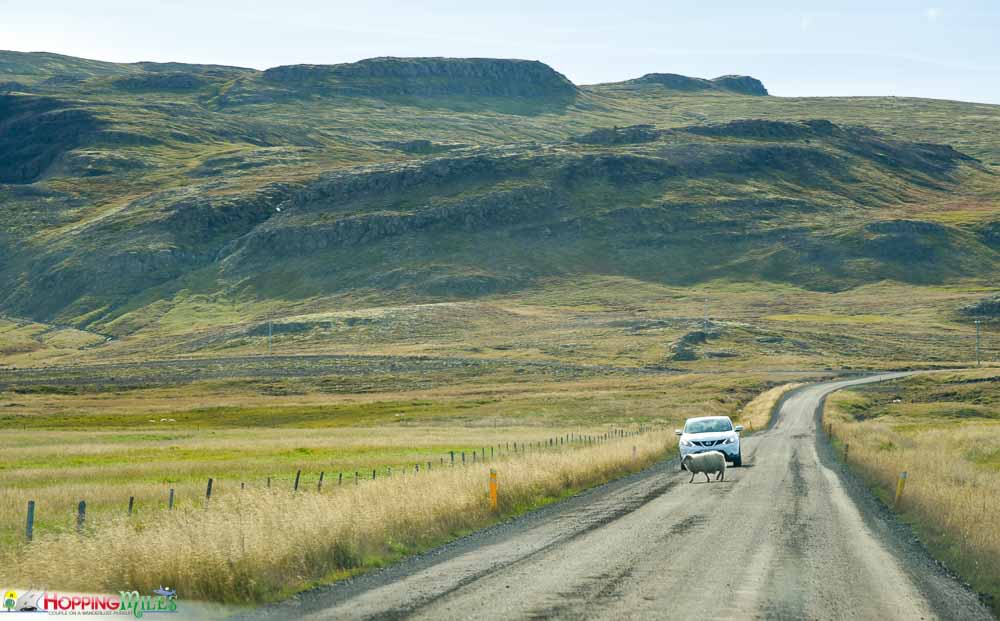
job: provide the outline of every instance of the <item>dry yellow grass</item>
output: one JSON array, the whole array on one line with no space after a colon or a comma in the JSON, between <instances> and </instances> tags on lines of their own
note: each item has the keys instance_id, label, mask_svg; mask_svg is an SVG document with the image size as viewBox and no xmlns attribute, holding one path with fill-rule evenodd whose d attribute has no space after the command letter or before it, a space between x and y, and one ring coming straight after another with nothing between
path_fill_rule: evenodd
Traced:
<instances>
[{"instance_id":1,"label":"dry yellow grass","mask_svg":"<svg viewBox=\"0 0 1000 621\"><path fill-rule=\"evenodd\" d=\"M173 511L149 512L130 519L120 515L94 520L83 537L71 532L48 532L35 540L0 552L0 584L44 584L53 589L111 592L130 587L145 592L162 584L172 585L187 598L234 602L267 600L319 581L375 565L412 550L426 547L496 520L487 500L488 470L496 467L500 478L500 514L511 514L562 495L650 465L673 450L672 436L654 432L583 448L560 450L542 450L499 458L491 463L439 469L333 488L323 493L257 489L220 496L207 508L188 505Z\"/></svg>"},{"instance_id":2,"label":"dry yellow grass","mask_svg":"<svg viewBox=\"0 0 1000 621\"><path fill-rule=\"evenodd\" d=\"M832 422L837 445L841 452L844 443L849 444L849 464L869 482L888 505L892 507L898 476L905 471L908 477L898 511L916 527L931 550L979 590L992 596L995 611L1000 603L1000 520L1000 469L993 463L1000 455L1000 422L980 419L974 422L950 421L917 422L904 416L883 416L869 420L856 420L847 410L858 395L843 392L832 397L825 414L827 422Z\"/></svg>"},{"instance_id":3,"label":"dry yellow grass","mask_svg":"<svg viewBox=\"0 0 1000 621\"><path fill-rule=\"evenodd\" d=\"M736 418L736 422L745 426L748 431L760 430L764 429L769 425L774 408L778 402L786 393L805 384L802 383L787 383L770 389L760 394L744 406Z\"/></svg>"},{"instance_id":4,"label":"dry yellow grass","mask_svg":"<svg viewBox=\"0 0 1000 621\"><path fill-rule=\"evenodd\" d=\"M4 438L12 443L0 456L4 485L0 487L0 536L0 543L22 535L27 501L36 501L39 531L72 527L78 501L86 500L89 514L125 512L129 496L134 497L138 514L165 508L169 490L173 488L178 503L196 502L204 496L207 478L214 478L213 494L217 497L240 492L242 483L249 488L263 488L269 476L275 488L290 489L297 470L302 469L302 488L315 489L320 471L324 471L326 488L337 483L337 474L343 472L347 485L352 482L356 470L370 478L373 467L384 477L388 466L398 471L431 461L436 469L451 449L470 452L475 447L542 442L568 433L600 435L608 430L603 428L568 429L545 427L510 427L496 428L451 426L390 428L284 429L279 433L269 429L244 428L233 430L167 432L160 436L145 433L56 431L34 432L8 432Z\"/></svg>"}]
</instances>

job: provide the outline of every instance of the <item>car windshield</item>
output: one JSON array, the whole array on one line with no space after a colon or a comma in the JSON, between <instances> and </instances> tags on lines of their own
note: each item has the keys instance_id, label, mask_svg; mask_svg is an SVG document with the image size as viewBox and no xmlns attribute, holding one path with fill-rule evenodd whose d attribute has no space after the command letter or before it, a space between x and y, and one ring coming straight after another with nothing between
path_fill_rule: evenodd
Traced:
<instances>
[{"instance_id":1,"label":"car windshield","mask_svg":"<svg viewBox=\"0 0 1000 621\"><path fill-rule=\"evenodd\" d=\"M706 420L696 420L687 422L685 426L685 433L690 434L732 431L732 424L729 420L723 419L708 419Z\"/></svg>"}]
</instances>

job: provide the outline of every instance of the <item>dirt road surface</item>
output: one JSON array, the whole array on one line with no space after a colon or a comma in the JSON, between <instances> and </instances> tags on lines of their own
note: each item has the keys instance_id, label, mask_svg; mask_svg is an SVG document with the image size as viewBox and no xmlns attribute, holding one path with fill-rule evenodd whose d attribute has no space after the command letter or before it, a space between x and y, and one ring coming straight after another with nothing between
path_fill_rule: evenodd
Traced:
<instances>
[{"instance_id":1,"label":"dirt road surface","mask_svg":"<svg viewBox=\"0 0 1000 621\"><path fill-rule=\"evenodd\" d=\"M897 523L837 462L818 428L816 412L824 397L835 389L894 376L884 375L815 385L798 390L785 399L771 429L744 439L744 468L728 469L725 482L691 483L674 461L598 488L374 574L305 593L289 601L257 611L253 618L360 619L702 619L991 619L991 615L978 599L934 562L906 528Z\"/></svg>"}]
</instances>

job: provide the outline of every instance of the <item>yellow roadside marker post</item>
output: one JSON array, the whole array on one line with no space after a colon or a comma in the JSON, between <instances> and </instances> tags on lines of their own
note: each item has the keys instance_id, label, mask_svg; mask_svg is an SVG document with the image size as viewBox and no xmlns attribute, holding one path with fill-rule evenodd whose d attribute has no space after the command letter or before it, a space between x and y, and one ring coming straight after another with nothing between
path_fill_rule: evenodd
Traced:
<instances>
[{"instance_id":1,"label":"yellow roadside marker post","mask_svg":"<svg viewBox=\"0 0 1000 621\"><path fill-rule=\"evenodd\" d=\"M498 510L498 492L497 473L495 469L490 469L489 490L489 494L491 510L495 512Z\"/></svg>"},{"instance_id":2,"label":"yellow roadside marker post","mask_svg":"<svg viewBox=\"0 0 1000 621\"><path fill-rule=\"evenodd\" d=\"M908 475L906 471L905 471L900 474L897 485L894 503L894 507L898 508L904 489L906 480Z\"/></svg>"}]
</instances>

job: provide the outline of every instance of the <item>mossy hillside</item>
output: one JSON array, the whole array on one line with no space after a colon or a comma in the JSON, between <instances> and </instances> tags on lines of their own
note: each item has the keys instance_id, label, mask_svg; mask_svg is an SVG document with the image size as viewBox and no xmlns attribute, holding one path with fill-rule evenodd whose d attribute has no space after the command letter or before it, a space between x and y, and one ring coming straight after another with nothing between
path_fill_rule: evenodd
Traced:
<instances>
[{"instance_id":1,"label":"mossy hillside","mask_svg":"<svg viewBox=\"0 0 1000 621\"><path fill-rule=\"evenodd\" d=\"M277 82L257 70L173 63L120 65L53 56L3 53L2 77L24 84L3 96L6 122L51 130L40 143L5 147L6 165L16 171L0 189L5 218L0 234L0 278L10 285L2 305L17 314L123 334L150 321L123 321L123 316L162 316L180 292L238 301L245 314L291 313L320 299L439 301L508 294L539 286L548 279L597 274L687 286L722 277L834 291L889 279L925 286L989 275L996 268L996 118L997 106L896 98L793 99L746 95L718 88L687 92L653 82L574 87L544 65L503 61L401 59L292 72ZM389 88L388 83L419 84L428 79L434 92ZM617 128L646 124L638 142ZM579 141L597 129L616 139Z\"/></svg>"}]
</instances>

